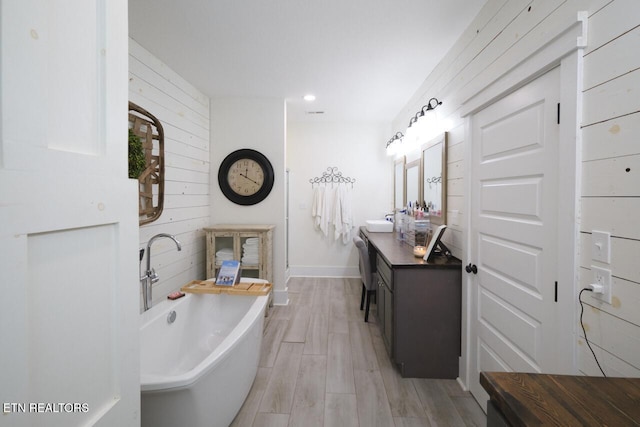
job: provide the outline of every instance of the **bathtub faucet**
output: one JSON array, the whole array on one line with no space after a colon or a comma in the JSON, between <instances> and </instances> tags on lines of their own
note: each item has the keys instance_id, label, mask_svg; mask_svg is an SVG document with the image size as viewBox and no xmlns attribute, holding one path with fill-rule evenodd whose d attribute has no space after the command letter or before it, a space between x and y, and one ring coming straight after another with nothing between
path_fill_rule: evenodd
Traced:
<instances>
[{"instance_id":1,"label":"bathtub faucet","mask_svg":"<svg viewBox=\"0 0 640 427\"><path fill-rule=\"evenodd\" d=\"M181 243L172 235L165 233L160 233L149 239L146 249L146 255L147 259L146 264L146 270L144 275L140 277L141 287L142 285L143 300L144 312L150 309L152 305L152 285L159 280L159 276L151 266L151 246L154 241L159 238L167 238L171 239L175 242L178 251L181 251Z\"/></svg>"}]
</instances>

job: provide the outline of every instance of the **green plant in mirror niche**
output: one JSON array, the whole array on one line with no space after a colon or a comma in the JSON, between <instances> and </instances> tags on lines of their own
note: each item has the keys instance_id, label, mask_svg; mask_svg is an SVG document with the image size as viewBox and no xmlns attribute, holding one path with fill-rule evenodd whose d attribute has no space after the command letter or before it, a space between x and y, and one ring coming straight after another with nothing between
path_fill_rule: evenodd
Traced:
<instances>
[{"instance_id":1,"label":"green plant in mirror niche","mask_svg":"<svg viewBox=\"0 0 640 427\"><path fill-rule=\"evenodd\" d=\"M129 178L137 179L147 166L141 139L130 128L129 130L128 156Z\"/></svg>"}]
</instances>

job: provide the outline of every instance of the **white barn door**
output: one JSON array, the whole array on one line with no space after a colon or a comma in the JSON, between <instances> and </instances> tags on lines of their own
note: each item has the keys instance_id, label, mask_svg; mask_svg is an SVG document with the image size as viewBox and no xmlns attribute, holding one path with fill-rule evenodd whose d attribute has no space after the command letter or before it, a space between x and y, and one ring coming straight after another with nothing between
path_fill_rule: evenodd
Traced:
<instances>
[{"instance_id":1,"label":"white barn door","mask_svg":"<svg viewBox=\"0 0 640 427\"><path fill-rule=\"evenodd\" d=\"M2 98L0 114L0 278L0 323L2 330L0 357L0 400L3 404L2 425L21 426L75 426L80 425L139 426L138 267L137 182L127 178L127 37L127 0L22 0L0 2L0 91Z\"/></svg>"},{"instance_id":2,"label":"white barn door","mask_svg":"<svg viewBox=\"0 0 640 427\"><path fill-rule=\"evenodd\" d=\"M471 340L470 389L482 406L486 405L487 395L479 384L479 371L555 372L558 359L557 332L558 306L555 301L558 261L558 203L559 143L558 105L560 97L560 68L557 67L523 87L474 114L472 118L471 233L472 255L478 274L472 275L470 336Z\"/></svg>"}]
</instances>

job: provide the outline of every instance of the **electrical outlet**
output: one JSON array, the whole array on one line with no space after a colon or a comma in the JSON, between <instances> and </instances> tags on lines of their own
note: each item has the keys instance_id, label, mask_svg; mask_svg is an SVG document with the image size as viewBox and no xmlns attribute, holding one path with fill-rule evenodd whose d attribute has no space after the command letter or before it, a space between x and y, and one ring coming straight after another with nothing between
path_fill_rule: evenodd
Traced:
<instances>
[{"instance_id":1,"label":"electrical outlet","mask_svg":"<svg viewBox=\"0 0 640 427\"><path fill-rule=\"evenodd\" d=\"M598 261L609 264L611 262L610 257L610 240L610 232L592 231L591 241L592 239L591 248L591 254L592 260Z\"/></svg>"},{"instance_id":2,"label":"electrical outlet","mask_svg":"<svg viewBox=\"0 0 640 427\"><path fill-rule=\"evenodd\" d=\"M612 287L611 270L606 269L592 265L591 269L593 276L592 283L602 285L603 289L603 293L598 293L592 292L592 297L603 301L611 305L612 295Z\"/></svg>"}]
</instances>

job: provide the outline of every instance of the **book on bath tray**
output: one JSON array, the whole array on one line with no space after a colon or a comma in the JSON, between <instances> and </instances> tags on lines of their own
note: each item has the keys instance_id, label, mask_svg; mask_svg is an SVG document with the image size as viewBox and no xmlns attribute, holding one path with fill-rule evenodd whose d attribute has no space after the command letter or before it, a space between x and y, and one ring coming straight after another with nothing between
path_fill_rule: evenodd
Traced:
<instances>
[{"instance_id":1,"label":"book on bath tray","mask_svg":"<svg viewBox=\"0 0 640 427\"><path fill-rule=\"evenodd\" d=\"M241 271L241 266L239 261L235 260L224 260L222 263L216 279L216 285L233 286L240 281Z\"/></svg>"}]
</instances>

